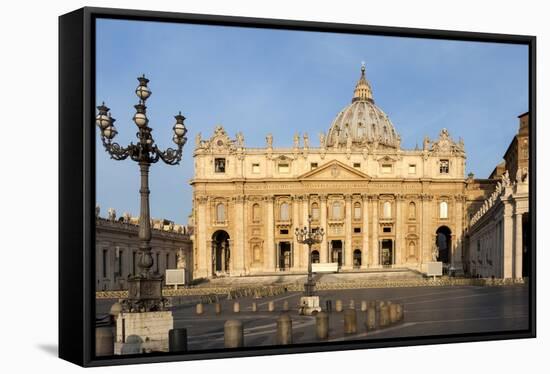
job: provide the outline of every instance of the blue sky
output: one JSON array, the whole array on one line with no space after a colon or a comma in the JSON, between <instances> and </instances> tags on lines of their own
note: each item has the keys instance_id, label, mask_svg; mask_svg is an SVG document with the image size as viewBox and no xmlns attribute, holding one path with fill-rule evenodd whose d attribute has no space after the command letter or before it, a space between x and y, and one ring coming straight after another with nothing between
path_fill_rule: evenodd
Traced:
<instances>
[{"instance_id":1,"label":"blue sky","mask_svg":"<svg viewBox=\"0 0 550 374\"><path fill-rule=\"evenodd\" d=\"M188 183L193 173L192 150L196 133L201 131L203 138L210 136L216 124L222 124L231 136L243 131L246 147L264 147L266 133L273 133L275 146L291 146L294 132L309 133L311 146L318 146L318 132L327 131L335 115L350 102L355 84L360 74L360 63L365 60L367 77L373 89L375 103L387 113L401 137L403 149L413 149L426 135L436 139L441 128L447 128L454 139L463 138L467 154L467 172L473 171L477 177L487 177L501 158L518 128L518 115L528 110L528 47L522 45L432 40L408 38L176 24L137 21L97 20L96 100L110 106L119 134L116 140L125 145L135 140L136 127L131 119L134 113L136 77L144 73L151 81L149 85L153 93L148 102L148 115L156 143L162 148L170 146L174 116L180 110L187 117L188 139L181 165L168 167L160 162L151 168L151 215L156 218L161 217L185 223L192 207L192 190ZM96 186L97 200L104 216L109 206L115 208L119 216L124 212L139 214L139 172L136 162L111 160L105 152L97 135Z\"/></svg>"}]
</instances>

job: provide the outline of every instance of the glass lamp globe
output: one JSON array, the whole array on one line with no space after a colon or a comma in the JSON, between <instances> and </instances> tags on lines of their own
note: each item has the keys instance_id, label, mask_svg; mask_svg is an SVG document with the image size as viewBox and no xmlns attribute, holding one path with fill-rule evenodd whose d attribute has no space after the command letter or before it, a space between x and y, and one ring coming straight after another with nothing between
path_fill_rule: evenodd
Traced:
<instances>
[{"instance_id":1,"label":"glass lamp globe","mask_svg":"<svg viewBox=\"0 0 550 374\"><path fill-rule=\"evenodd\" d=\"M148 121L147 117L146 117L145 113L139 113L139 112L135 114L133 119L136 124L139 128L141 128L147 125Z\"/></svg>"}]
</instances>

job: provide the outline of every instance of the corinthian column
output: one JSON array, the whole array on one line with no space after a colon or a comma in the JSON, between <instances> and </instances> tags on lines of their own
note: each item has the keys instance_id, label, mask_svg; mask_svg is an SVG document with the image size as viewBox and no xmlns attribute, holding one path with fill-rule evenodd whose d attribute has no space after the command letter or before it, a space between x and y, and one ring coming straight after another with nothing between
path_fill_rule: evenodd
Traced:
<instances>
[{"instance_id":1,"label":"corinthian column","mask_svg":"<svg viewBox=\"0 0 550 374\"><path fill-rule=\"evenodd\" d=\"M374 267L379 267L379 249L378 232L379 228L378 219L379 203L378 196L374 195L371 202L372 208L372 246L371 244L372 252L372 263Z\"/></svg>"},{"instance_id":2,"label":"corinthian column","mask_svg":"<svg viewBox=\"0 0 550 374\"><path fill-rule=\"evenodd\" d=\"M274 231L274 196L271 195L266 197L266 216L267 214L266 223L266 233L265 254L266 252L264 267L264 271L275 272L275 254Z\"/></svg>"},{"instance_id":3,"label":"corinthian column","mask_svg":"<svg viewBox=\"0 0 550 374\"><path fill-rule=\"evenodd\" d=\"M295 228L300 228L300 207L302 199L302 195L297 195L292 197L292 223L293 227L290 233L294 234ZM300 255L303 249L301 244L298 241L296 235L292 235L293 239L292 256L292 262L291 269L294 270L298 269L302 267L300 260L301 256Z\"/></svg>"},{"instance_id":4,"label":"corinthian column","mask_svg":"<svg viewBox=\"0 0 550 374\"><path fill-rule=\"evenodd\" d=\"M196 241L195 249L196 247L197 265L198 263L197 271L195 276L199 278L212 276L212 253L211 249L207 244L208 240L206 235L207 225L211 225L208 221L207 197L198 197L196 200L198 207L197 218L197 232L195 233Z\"/></svg>"},{"instance_id":5,"label":"corinthian column","mask_svg":"<svg viewBox=\"0 0 550 374\"><path fill-rule=\"evenodd\" d=\"M369 249L368 244L368 234L369 236L368 227L368 195L363 193L362 198L362 227L361 231L362 235L362 248L361 255L362 253L361 264L361 269L366 269L368 266L368 253Z\"/></svg>"},{"instance_id":6,"label":"corinthian column","mask_svg":"<svg viewBox=\"0 0 550 374\"><path fill-rule=\"evenodd\" d=\"M522 278L523 262L523 249L522 214L517 212L514 217L515 221L514 243L515 255L515 271L514 278L519 279L517 278Z\"/></svg>"},{"instance_id":7,"label":"corinthian column","mask_svg":"<svg viewBox=\"0 0 550 374\"><path fill-rule=\"evenodd\" d=\"M345 231L345 238L344 259L343 270L350 270L353 268L353 264L352 235L352 205L351 203L352 199L351 195L345 195L345 226L344 224Z\"/></svg>"},{"instance_id":8,"label":"corinthian column","mask_svg":"<svg viewBox=\"0 0 550 374\"><path fill-rule=\"evenodd\" d=\"M320 262L325 263L329 262L329 257L327 243L328 232L327 221L327 195L320 195L320 223L321 227L325 230L325 235L324 235L320 244Z\"/></svg>"},{"instance_id":9,"label":"corinthian column","mask_svg":"<svg viewBox=\"0 0 550 374\"><path fill-rule=\"evenodd\" d=\"M302 197L302 226L304 226L308 224L309 212L309 195L305 195L303 196ZM301 256L300 261L301 259L301 269L306 270L307 270L309 257L308 249L309 250L307 245L302 245L301 252L300 251Z\"/></svg>"}]
</instances>

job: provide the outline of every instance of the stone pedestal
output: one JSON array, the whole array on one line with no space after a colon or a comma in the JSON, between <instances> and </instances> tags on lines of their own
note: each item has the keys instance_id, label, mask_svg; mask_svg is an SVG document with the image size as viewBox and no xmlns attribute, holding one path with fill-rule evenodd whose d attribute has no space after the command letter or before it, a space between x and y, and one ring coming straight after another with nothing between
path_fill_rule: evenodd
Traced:
<instances>
[{"instance_id":1,"label":"stone pedestal","mask_svg":"<svg viewBox=\"0 0 550 374\"><path fill-rule=\"evenodd\" d=\"M299 314L304 315L311 315L315 313L316 312L320 312L321 310L319 298L319 296L304 296L300 298Z\"/></svg>"},{"instance_id":2,"label":"stone pedestal","mask_svg":"<svg viewBox=\"0 0 550 374\"><path fill-rule=\"evenodd\" d=\"M116 334L114 351L115 355L132 354L157 351L169 352L169 331L174 327L173 319L171 311L158 311L156 312L133 312L121 313L117 316L116 323Z\"/></svg>"}]
</instances>

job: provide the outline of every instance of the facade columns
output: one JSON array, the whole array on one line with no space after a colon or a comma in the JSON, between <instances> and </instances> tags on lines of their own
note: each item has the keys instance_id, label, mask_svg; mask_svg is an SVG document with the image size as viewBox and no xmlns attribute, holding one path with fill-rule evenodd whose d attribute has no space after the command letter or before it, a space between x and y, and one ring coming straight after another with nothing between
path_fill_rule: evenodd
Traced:
<instances>
[{"instance_id":1,"label":"facade columns","mask_svg":"<svg viewBox=\"0 0 550 374\"><path fill-rule=\"evenodd\" d=\"M302 198L302 226L308 226L309 210L309 195L303 195ZM308 251L308 246L303 244L302 243L302 247L300 251L301 263L301 268L307 271L308 265L309 256Z\"/></svg>"},{"instance_id":2,"label":"facade columns","mask_svg":"<svg viewBox=\"0 0 550 374\"><path fill-rule=\"evenodd\" d=\"M230 260L230 264L233 275L244 275L245 269L244 263L245 251L245 229L246 225L236 225L235 235L235 239L233 242L233 246L230 246L230 256L234 258ZM235 215L234 215L236 222L245 222L244 205L245 196L240 195L235 197L234 201Z\"/></svg>"},{"instance_id":3,"label":"facade columns","mask_svg":"<svg viewBox=\"0 0 550 374\"><path fill-rule=\"evenodd\" d=\"M329 259L328 243L327 236L328 238L327 215L327 195L320 195L320 223L321 227L325 230L325 235L324 235L320 244L320 263L326 263L330 262Z\"/></svg>"},{"instance_id":4,"label":"facade columns","mask_svg":"<svg viewBox=\"0 0 550 374\"><path fill-rule=\"evenodd\" d=\"M344 227L345 231L344 257L343 270L351 270L353 267L353 259L352 236L352 199L351 195L345 195L345 223Z\"/></svg>"},{"instance_id":5,"label":"facade columns","mask_svg":"<svg viewBox=\"0 0 550 374\"><path fill-rule=\"evenodd\" d=\"M276 255L275 251L274 234L274 195L266 196L266 230L267 228L266 237L266 241L264 250L266 254L264 258L265 261L264 266L266 271L274 272L276 269L275 259Z\"/></svg>"},{"instance_id":6,"label":"facade columns","mask_svg":"<svg viewBox=\"0 0 550 374\"><path fill-rule=\"evenodd\" d=\"M403 195L396 195L396 209L395 222L396 238L394 246L395 260L393 264L400 265L404 262L403 259L405 253L404 249L405 247L402 242L403 241L402 234L402 225L404 221L402 218L403 212L402 206L403 200Z\"/></svg>"},{"instance_id":7,"label":"facade columns","mask_svg":"<svg viewBox=\"0 0 550 374\"><path fill-rule=\"evenodd\" d=\"M455 208L456 226L455 224L456 229L455 236L453 243L453 248L451 260L451 264L461 275L463 272L463 265L462 261L463 255L463 250L464 242L459 238L463 238L464 234L463 222L464 218L463 209L464 196L460 195L455 200ZM494 262L497 259L493 259Z\"/></svg>"},{"instance_id":8,"label":"facade columns","mask_svg":"<svg viewBox=\"0 0 550 374\"><path fill-rule=\"evenodd\" d=\"M212 276L212 257L211 248L207 246L208 241L206 234L207 228L207 221L209 225L209 209L207 209L207 205L208 197L197 197L196 200L198 204L198 216L207 218L198 220L198 229L196 235L195 245L197 256L197 262L196 277L200 278L203 277L208 277Z\"/></svg>"},{"instance_id":9,"label":"facade columns","mask_svg":"<svg viewBox=\"0 0 550 374\"><path fill-rule=\"evenodd\" d=\"M296 195L292 197L292 229L290 232L292 235L292 250L291 254L292 256L292 260L291 269L294 270L301 268L303 266L300 262L300 255L303 250L302 245L298 241L296 236L294 233L296 228L300 227L300 207L302 199L302 195Z\"/></svg>"},{"instance_id":10,"label":"facade columns","mask_svg":"<svg viewBox=\"0 0 550 374\"><path fill-rule=\"evenodd\" d=\"M368 229L368 214L369 202L367 194L362 194L362 226L361 230L362 234L361 268L365 269L369 266L368 257L369 259L368 252L369 254L368 238L369 234Z\"/></svg>"},{"instance_id":11,"label":"facade columns","mask_svg":"<svg viewBox=\"0 0 550 374\"><path fill-rule=\"evenodd\" d=\"M379 259L379 254L380 244L378 238L379 224L378 222L379 204L378 196L373 194L371 203L372 207L372 252L372 265L377 268L380 264Z\"/></svg>"},{"instance_id":12,"label":"facade columns","mask_svg":"<svg viewBox=\"0 0 550 374\"><path fill-rule=\"evenodd\" d=\"M514 248L515 246L514 260L515 268L514 274L514 278L518 279L523 277L522 271L523 269L523 229L522 214L516 211L514 216L515 224L515 230L514 235L515 239Z\"/></svg>"}]
</instances>

